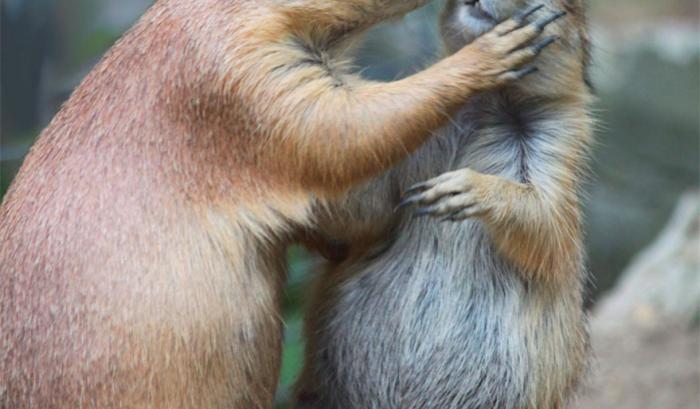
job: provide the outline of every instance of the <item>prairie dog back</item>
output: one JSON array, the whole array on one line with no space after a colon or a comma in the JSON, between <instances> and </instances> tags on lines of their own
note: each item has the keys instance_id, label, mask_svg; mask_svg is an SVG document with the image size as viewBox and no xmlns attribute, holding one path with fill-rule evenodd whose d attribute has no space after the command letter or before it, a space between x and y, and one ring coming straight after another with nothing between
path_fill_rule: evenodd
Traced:
<instances>
[{"instance_id":1,"label":"prairie dog back","mask_svg":"<svg viewBox=\"0 0 700 409\"><path fill-rule=\"evenodd\" d=\"M561 409L566 405L585 371L588 339L582 296L585 273L580 224L579 193L593 136L589 105L592 99L587 83L588 47L585 10L580 1L549 1L533 14L536 21L549 19L547 10L563 10L568 13L545 30L545 35L559 38L538 59L539 74L502 89L485 93L464 105L437 137L387 174L358 189L326 213L326 236L349 243L349 258L329 265L319 278L306 324L307 346L306 366L297 386L297 407L307 409L391 408L402 409ZM534 2L499 0L466 2L450 0L440 23L447 50L452 52L477 37L514 9L537 9ZM337 228L344 225L368 226L360 231Z\"/></svg>"}]
</instances>

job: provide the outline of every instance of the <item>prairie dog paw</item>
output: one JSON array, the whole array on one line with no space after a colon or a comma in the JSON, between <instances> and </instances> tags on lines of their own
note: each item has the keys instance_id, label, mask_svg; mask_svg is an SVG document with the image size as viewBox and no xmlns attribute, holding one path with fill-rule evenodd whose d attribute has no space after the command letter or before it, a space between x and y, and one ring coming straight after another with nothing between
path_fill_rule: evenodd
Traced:
<instances>
[{"instance_id":1,"label":"prairie dog paw","mask_svg":"<svg viewBox=\"0 0 700 409\"><path fill-rule=\"evenodd\" d=\"M417 205L416 216L422 216L440 217L447 221L458 221L473 217L483 216L491 208L485 204L483 192L487 176L468 169L461 169L456 171L446 173L428 181L413 186L405 192L402 201L396 209L400 209Z\"/></svg>"},{"instance_id":2,"label":"prairie dog paw","mask_svg":"<svg viewBox=\"0 0 700 409\"><path fill-rule=\"evenodd\" d=\"M522 11L512 18L501 23L485 34L474 41L473 46L477 48L481 54L479 65L482 75L495 77L495 85L503 85L520 79L537 71L535 65L528 65L545 49L556 41L558 37L551 35L547 36L543 35L547 27L559 19L565 16L566 12L552 12L536 21L529 21L530 17L543 8L542 4Z\"/></svg>"}]
</instances>

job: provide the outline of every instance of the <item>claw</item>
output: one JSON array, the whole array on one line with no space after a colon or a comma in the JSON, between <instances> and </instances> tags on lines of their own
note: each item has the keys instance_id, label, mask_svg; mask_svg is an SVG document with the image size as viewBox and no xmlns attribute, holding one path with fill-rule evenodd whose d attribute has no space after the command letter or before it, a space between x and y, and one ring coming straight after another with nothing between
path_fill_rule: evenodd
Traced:
<instances>
[{"instance_id":1,"label":"claw","mask_svg":"<svg viewBox=\"0 0 700 409\"><path fill-rule=\"evenodd\" d=\"M433 214L437 209L437 207L433 206L428 206L430 207L425 207L417 209L414 214L414 217L424 217Z\"/></svg>"},{"instance_id":2,"label":"claw","mask_svg":"<svg viewBox=\"0 0 700 409\"><path fill-rule=\"evenodd\" d=\"M407 198L402 201L395 207L394 212L397 212L406 208L416 203L420 200L420 196L412 196Z\"/></svg>"},{"instance_id":3,"label":"claw","mask_svg":"<svg viewBox=\"0 0 700 409\"><path fill-rule=\"evenodd\" d=\"M556 13L547 18L536 23L536 27L539 31L543 31L548 25L561 18L568 14L566 13L568 12L562 11L563 12Z\"/></svg>"},{"instance_id":4,"label":"claw","mask_svg":"<svg viewBox=\"0 0 700 409\"><path fill-rule=\"evenodd\" d=\"M530 16L544 7L544 4L540 4L527 8L517 13L513 16L513 20L517 22L520 26L524 25L528 17Z\"/></svg>"},{"instance_id":5,"label":"claw","mask_svg":"<svg viewBox=\"0 0 700 409\"><path fill-rule=\"evenodd\" d=\"M410 187L405 191L403 195L404 197L410 195L419 191L421 191L431 187L431 183L427 182L423 182L414 185Z\"/></svg>"},{"instance_id":6,"label":"claw","mask_svg":"<svg viewBox=\"0 0 700 409\"><path fill-rule=\"evenodd\" d=\"M449 215L439 220L441 221L438 222L443 223L454 222L458 221L457 217L461 212L461 210L452 213Z\"/></svg>"},{"instance_id":7,"label":"claw","mask_svg":"<svg viewBox=\"0 0 700 409\"><path fill-rule=\"evenodd\" d=\"M549 46L558 40L560 38L557 36L551 36L542 40L536 44L532 46L532 48L535 54L539 54L542 50Z\"/></svg>"},{"instance_id":8,"label":"claw","mask_svg":"<svg viewBox=\"0 0 700 409\"><path fill-rule=\"evenodd\" d=\"M517 70L509 71L503 74L499 79L510 82L519 80L530 75L535 73L539 71L538 67L534 66L528 66Z\"/></svg>"},{"instance_id":9,"label":"claw","mask_svg":"<svg viewBox=\"0 0 700 409\"><path fill-rule=\"evenodd\" d=\"M519 80L525 77L533 74L538 72L539 68L535 66L529 66L512 72L511 74L513 79L515 80Z\"/></svg>"},{"instance_id":10,"label":"claw","mask_svg":"<svg viewBox=\"0 0 700 409\"><path fill-rule=\"evenodd\" d=\"M477 205L473 204L470 204L458 210L453 212L441 220L441 222L459 222L465 220L466 212L473 209Z\"/></svg>"}]
</instances>

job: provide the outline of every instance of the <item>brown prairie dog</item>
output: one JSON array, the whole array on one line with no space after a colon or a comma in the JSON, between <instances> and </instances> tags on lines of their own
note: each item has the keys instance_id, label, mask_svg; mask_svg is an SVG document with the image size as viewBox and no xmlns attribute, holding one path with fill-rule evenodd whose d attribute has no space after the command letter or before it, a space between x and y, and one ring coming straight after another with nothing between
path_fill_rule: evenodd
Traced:
<instances>
[{"instance_id":1,"label":"brown prairie dog","mask_svg":"<svg viewBox=\"0 0 700 409\"><path fill-rule=\"evenodd\" d=\"M530 24L501 35L490 35L428 69L404 80L391 83L367 82L347 70L343 55L347 42L375 23L422 6L429 0L159 0L113 48L83 82L36 142L0 208L0 406L4 409L145 408L270 408L277 383L281 351L280 287L284 279L284 250L299 229L313 225L312 198L330 198L389 168L419 146L471 95L512 81L535 55L538 29Z\"/></svg>"},{"instance_id":2,"label":"brown prairie dog","mask_svg":"<svg viewBox=\"0 0 700 409\"><path fill-rule=\"evenodd\" d=\"M306 321L307 355L303 374L297 385L297 408L306 409L390 408L395 409L564 409L584 373L588 340L582 298L585 273L580 225L579 192L593 135L589 106L592 98L585 79L589 52L583 1L547 0L532 19L545 21L554 9L569 13L546 29L546 36L560 38L536 60L540 73L499 90L487 92L468 101L445 128L407 160L328 207L320 234L348 244L349 256L343 261L330 263L319 278ZM472 41L517 8L536 6L537 2L509 0L453 1L449 1L442 20L443 37L450 54Z\"/></svg>"}]
</instances>

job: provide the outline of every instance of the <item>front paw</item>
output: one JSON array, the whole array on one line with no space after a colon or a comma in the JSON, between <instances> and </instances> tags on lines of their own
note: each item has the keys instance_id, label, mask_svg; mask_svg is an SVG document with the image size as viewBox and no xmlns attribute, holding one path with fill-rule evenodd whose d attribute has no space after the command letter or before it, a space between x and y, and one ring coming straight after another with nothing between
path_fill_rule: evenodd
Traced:
<instances>
[{"instance_id":1,"label":"front paw","mask_svg":"<svg viewBox=\"0 0 700 409\"><path fill-rule=\"evenodd\" d=\"M512 18L501 23L475 41L471 46L479 50L480 56L479 61L475 63L478 68L478 73L488 79L495 78L495 85L504 85L522 78L537 71L536 67L530 64L543 50L551 45L557 40L556 36L551 35L541 38L546 28L559 19L565 16L566 12L558 12L550 13L536 21L528 22L529 17L541 10L544 6L538 5L527 9ZM483 84L490 84L490 81L484 81Z\"/></svg>"},{"instance_id":2,"label":"front paw","mask_svg":"<svg viewBox=\"0 0 700 409\"><path fill-rule=\"evenodd\" d=\"M487 176L468 169L462 169L446 173L428 181L413 186L405 192L402 201L396 209L401 209L411 206L417 206L416 216L428 216L441 218L445 221L460 221L468 218L482 216L489 212L490 208L484 200L484 189L487 185L485 180Z\"/></svg>"}]
</instances>

